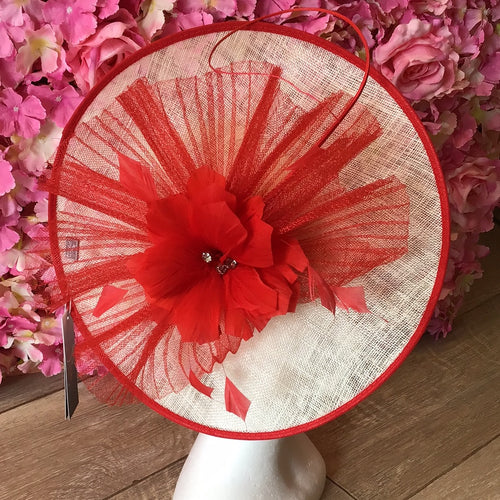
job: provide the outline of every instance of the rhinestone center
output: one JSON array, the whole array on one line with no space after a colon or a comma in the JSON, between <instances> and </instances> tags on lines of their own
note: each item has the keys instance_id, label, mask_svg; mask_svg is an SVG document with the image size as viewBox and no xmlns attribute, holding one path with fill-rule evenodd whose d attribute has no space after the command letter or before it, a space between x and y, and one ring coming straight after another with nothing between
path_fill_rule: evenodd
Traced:
<instances>
[{"instance_id":1,"label":"rhinestone center","mask_svg":"<svg viewBox=\"0 0 500 500\"><path fill-rule=\"evenodd\" d=\"M217 272L222 276L228 272L228 271L237 268L238 262L230 257L226 258L223 262L217 262L221 255L219 252L209 252L205 251L200 255L203 261L208 264L213 264Z\"/></svg>"}]
</instances>

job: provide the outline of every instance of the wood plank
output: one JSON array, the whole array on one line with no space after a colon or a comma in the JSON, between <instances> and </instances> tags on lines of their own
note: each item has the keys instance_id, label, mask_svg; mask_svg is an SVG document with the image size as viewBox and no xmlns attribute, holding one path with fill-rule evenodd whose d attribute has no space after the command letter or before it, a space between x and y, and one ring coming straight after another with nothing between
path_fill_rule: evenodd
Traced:
<instances>
[{"instance_id":1,"label":"wood plank","mask_svg":"<svg viewBox=\"0 0 500 500\"><path fill-rule=\"evenodd\" d=\"M118 407L108 407L99 402L81 386L80 404L72 420L68 422L64 420L64 396L62 390L0 414L0 427L2 435L0 498L20 500L38 498L49 500L55 499L88 500L104 498L163 468L187 454L194 440L195 433L173 423L140 404Z\"/></svg>"},{"instance_id":2,"label":"wood plank","mask_svg":"<svg viewBox=\"0 0 500 500\"><path fill-rule=\"evenodd\" d=\"M5 377L0 385L0 414L18 406L59 390L63 387L63 373L50 377L46 377L41 373L34 373L26 375L20 375Z\"/></svg>"},{"instance_id":3,"label":"wood plank","mask_svg":"<svg viewBox=\"0 0 500 500\"><path fill-rule=\"evenodd\" d=\"M140 500L163 499L170 499L173 495L178 477L184 464L186 457L176 462L148 477L141 481L137 482L130 487L110 497L110 500ZM320 500L353 500L353 497L340 488L327 477L324 491Z\"/></svg>"},{"instance_id":4,"label":"wood plank","mask_svg":"<svg viewBox=\"0 0 500 500\"><path fill-rule=\"evenodd\" d=\"M325 488L322 495L320 500L351 500L355 499L331 480L328 477L326 480Z\"/></svg>"},{"instance_id":5,"label":"wood plank","mask_svg":"<svg viewBox=\"0 0 500 500\"><path fill-rule=\"evenodd\" d=\"M148 477L141 481L137 482L127 489L118 493L110 498L114 500L136 500L167 499L171 499L173 495L178 477L184 464L186 457L182 458L165 468Z\"/></svg>"},{"instance_id":6,"label":"wood plank","mask_svg":"<svg viewBox=\"0 0 500 500\"><path fill-rule=\"evenodd\" d=\"M500 403L498 391L500 380L498 353L500 349L500 318L496 312L499 300L496 296L457 319L455 331L446 341L436 342L429 336L423 339L391 379L354 409L330 423L309 433L309 437L315 443L326 460L328 476L357 498L384 499L406 498L461 461L470 453L500 433Z\"/></svg>"},{"instance_id":7,"label":"wood plank","mask_svg":"<svg viewBox=\"0 0 500 500\"><path fill-rule=\"evenodd\" d=\"M481 449L455 468L435 481L415 495L410 498L413 500L454 500L458 498L477 499L500 499L500 436Z\"/></svg>"}]
</instances>

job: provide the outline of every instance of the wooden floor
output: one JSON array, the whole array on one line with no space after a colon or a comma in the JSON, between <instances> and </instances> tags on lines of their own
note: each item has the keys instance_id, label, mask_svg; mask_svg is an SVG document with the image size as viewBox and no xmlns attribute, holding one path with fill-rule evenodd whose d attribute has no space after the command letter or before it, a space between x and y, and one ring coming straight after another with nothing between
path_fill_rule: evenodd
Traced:
<instances>
[{"instance_id":1,"label":"wooden floor","mask_svg":"<svg viewBox=\"0 0 500 500\"><path fill-rule=\"evenodd\" d=\"M451 335L444 341L436 342L429 336L424 337L399 370L377 391L345 415L308 434L326 459L328 479L323 499L500 499L500 265L500 228L486 235L485 241L495 247L485 263L486 271L483 279L475 284ZM80 404L72 421L65 422L61 376L48 379L34 375L7 379L0 387L0 500L35 499L39 500L62 499L170 499L177 477L196 434L168 421L142 405L112 408L99 404L81 387Z\"/></svg>"}]
</instances>

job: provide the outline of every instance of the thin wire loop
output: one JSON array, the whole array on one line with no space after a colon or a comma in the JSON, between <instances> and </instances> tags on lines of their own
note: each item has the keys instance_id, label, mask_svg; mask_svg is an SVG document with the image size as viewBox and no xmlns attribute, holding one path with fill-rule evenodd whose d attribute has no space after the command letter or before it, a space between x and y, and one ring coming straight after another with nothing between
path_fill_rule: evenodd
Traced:
<instances>
[{"instance_id":1,"label":"thin wire loop","mask_svg":"<svg viewBox=\"0 0 500 500\"><path fill-rule=\"evenodd\" d=\"M288 84L293 88L304 95L311 98L317 102L322 102L318 98L298 88L295 84L280 76L248 72L234 72L224 71L219 68L215 68L212 63L212 59L215 52L221 43L234 34L256 23L266 19L289 13L304 12L318 12L331 15L345 22L351 26L359 37L362 42L366 56L364 74L356 93L348 102L343 110L332 125L316 143L316 147L321 147L342 121L352 108L359 98L367 82L370 66L370 57L368 44L364 36L361 31L355 23L345 16L334 11L322 8L313 8L298 7L280 11L260 17L250 21L242 22L241 26L231 31L216 42L209 55L208 64L211 70L220 74L227 74L232 75L236 74L268 76L280 79Z\"/></svg>"}]
</instances>

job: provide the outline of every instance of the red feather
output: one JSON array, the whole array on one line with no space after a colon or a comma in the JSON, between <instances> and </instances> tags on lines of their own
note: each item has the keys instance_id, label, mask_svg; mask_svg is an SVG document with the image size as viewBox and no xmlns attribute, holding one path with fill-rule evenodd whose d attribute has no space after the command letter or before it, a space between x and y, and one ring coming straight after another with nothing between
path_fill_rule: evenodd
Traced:
<instances>
[{"instance_id":1,"label":"red feather","mask_svg":"<svg viewBox=\"0 0 500 500\"><path fill-rule=\"evenodd\" d=\"M120 169L120 182L126 190L138 197L138 198L148 202L158 199L158 195L154 181L149 169L138 162L118 152L118 157Z\"/></svg>"},{"instance_id":2,"label":"red feather","mask_svg":"<svg viewBox=\"0 0 500 500\"><path fill-rule=\"evenodd\" d=\"M351 309L360 313L368 313L372 312L366 306L364 290L362 286L357 287L333 287L333 292L335 295L337 305L341 308L347 310Z\"/></svg>"},{"instance_id":3,"label":"red feather","mask_svg":"<svg viewBox=\"0 0 500 500\"><path fill-rule=\"evenodd\" d=\"M117 304L123 299L127 292L127 290L122 289L109 285L104 286L96 306L94 309L93 314L95 317L99 317Z\"/></svg>"},{"instance_id":4,"label":"red feather","mask_svg":"<svg viewBox=\"0 0 500 500\"><path fill-rule=\"evenodd\" d=\"M226 376L225 393L225 402L226 410L233 413L238 416L244 421L251 403L236 387Z\"/></svg>"},{"instance_id":5,"label":"red feather","mask_svg":"<svg viewBox=\"0 0 500 500\"><path fill-rule=\"evenodd\" d=\"M213 391L213 388L207 386L202 383L196 376L192 371L190 371L189 376L189 381L194 388L198 391L204 394L210 398Z\"/></svg>"},{"instance_id":6,"label":"red feather","mask_svg":"<svg viewBox=\"0 0 500 500\"><path fill-rule=\"evenodd\" d=\"M322 305L333 313L335 314L336 306L336 301L335 296L333 292L329 286L319 274L313 268L309 266L308 268L309 286L309 290L311 299L317 298L318 294Z\"/></svg>"}]
</instances>

